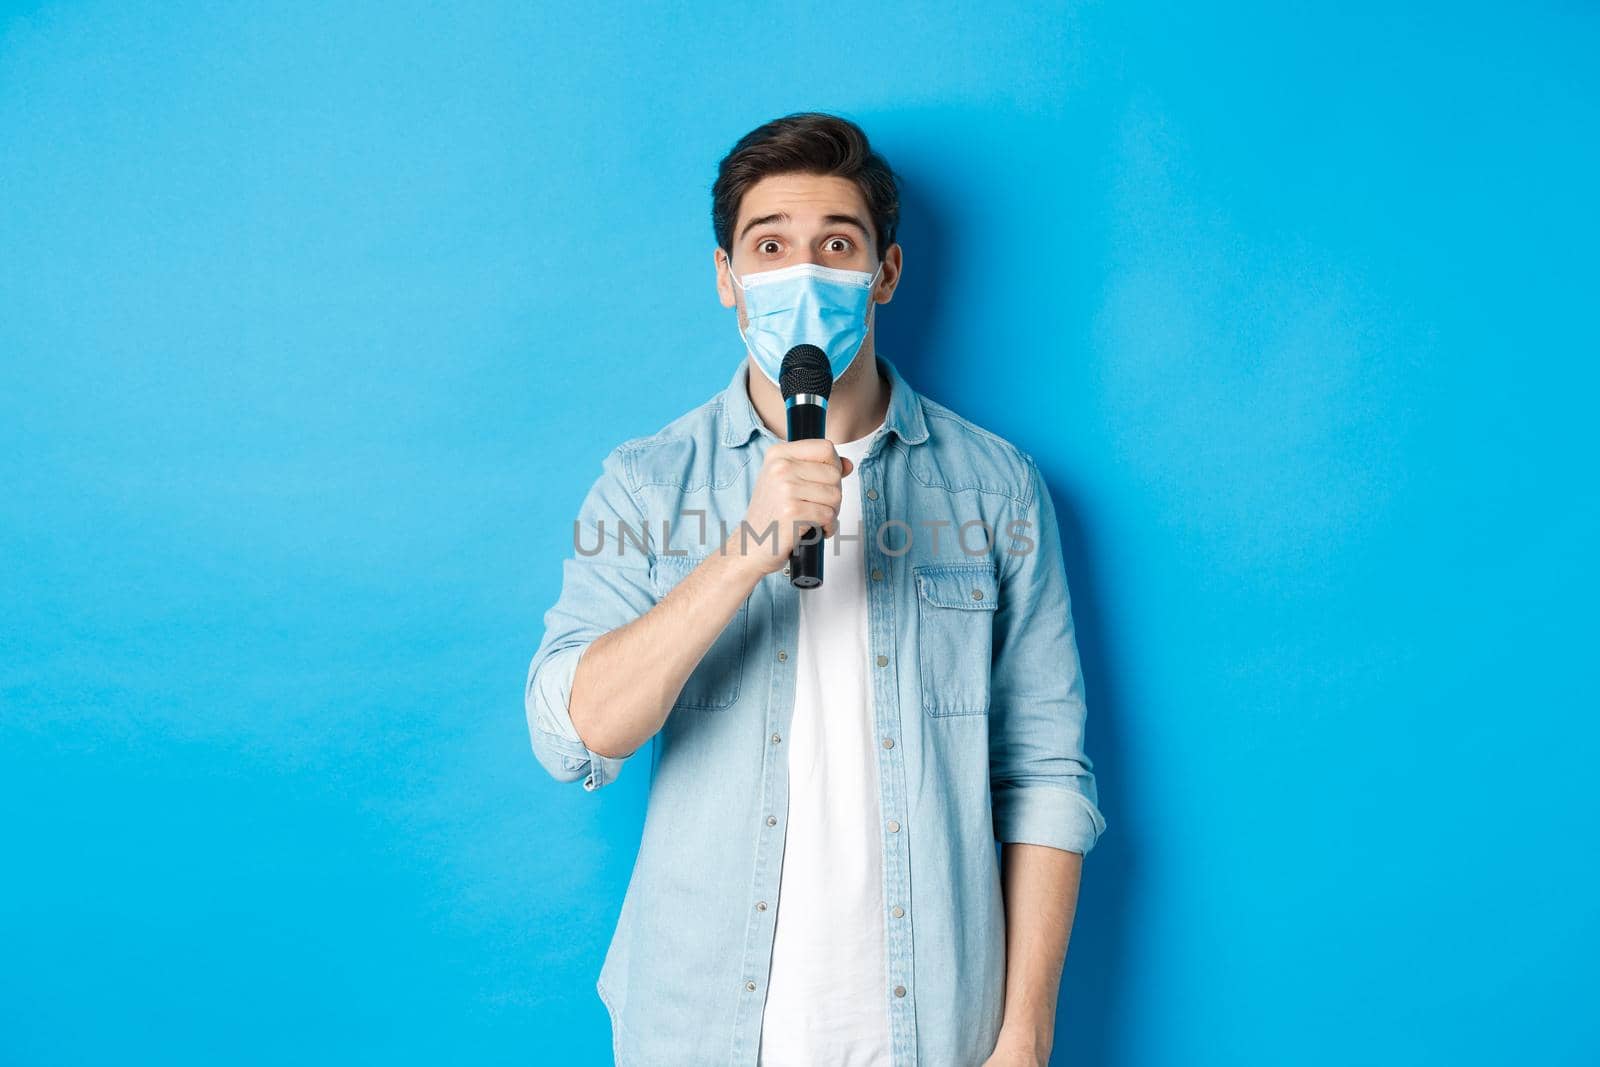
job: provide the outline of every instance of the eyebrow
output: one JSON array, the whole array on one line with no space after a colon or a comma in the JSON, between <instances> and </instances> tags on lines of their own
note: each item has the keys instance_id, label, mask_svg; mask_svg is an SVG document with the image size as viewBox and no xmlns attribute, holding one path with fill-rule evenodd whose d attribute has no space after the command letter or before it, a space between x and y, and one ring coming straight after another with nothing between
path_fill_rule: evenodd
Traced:
<instances>
[{"instance_id":1,"label":"eyebrow","mask_svg":"<svg viewBox=\"0 0 1600 1067\"><path fill-rule=\"evenodd\" d=\"M772 223L790 221L790 215L784 211L750 219L741 230L738 236L739 242L755 227ZM823 217L824 223L850 225L858 229L864 237L870 237L870 233L864 223L857 216L841 214L830 214Z\"/></svg>"}]
</instances>

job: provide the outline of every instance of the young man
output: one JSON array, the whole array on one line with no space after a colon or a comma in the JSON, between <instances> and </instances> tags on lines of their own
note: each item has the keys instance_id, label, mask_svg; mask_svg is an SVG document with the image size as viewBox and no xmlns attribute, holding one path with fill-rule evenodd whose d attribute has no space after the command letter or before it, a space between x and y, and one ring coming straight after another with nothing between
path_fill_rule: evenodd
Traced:
<instances>
[{"instance_id":1,"label":"young man","mask_svg":"<svg viewBox=\"0 0 1600 1067\"><path fill-rule=\"evenodd\" d=\"M642 845L596 988L611 1014L615 1060L626 1067L693 1065L932 1067L1047 1063L1082 860L1105 828L1083 742L1086 710L1056 517L1032 456L916 392L874 345L874 306L890 301L901 274L896 177L853 123L805 112L754 129L722 161L712 195L718 294L735 312L747 352L726 388L653 434L617 445L582 504L561 592L527 676L526 707L534 754L554 777L600 789L650 740L655 754ZM835 371L824 440L787 441L785 404L777 381L783 356L799 342L821 347ZM790 552L815 526L823 532L823 585L798 590L787 575Z\"/></svg>"}]
</instances>

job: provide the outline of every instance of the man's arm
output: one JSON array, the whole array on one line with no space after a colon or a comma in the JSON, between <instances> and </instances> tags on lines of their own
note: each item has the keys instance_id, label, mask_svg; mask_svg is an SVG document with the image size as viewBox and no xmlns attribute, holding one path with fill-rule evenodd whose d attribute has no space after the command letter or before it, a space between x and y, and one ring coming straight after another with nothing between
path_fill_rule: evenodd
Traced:
<instances>
[{"instance_id":1,"label":"man's arm","mask_svg":"<svg viewBox=\"0 0 1600 1067\"><path fill-rule=\"evenodd\" d=\"M1083 858L1081 853L1026 843L1002 844L1002 881L1006 919L1006 962L1004 1016L997 1049L1047 1065L1053 1043L1059 988L1076 908Z\"/></svg>"},{"instance_id":2,"label":"man's arm","mask_svg":"<svg viewBox=\"0 0 1600 1067\"><path fill-rule=\"evenodd\" d=\"M1042 1050L1045 1063L1053 1035L1057 996L1077 900L1082 861L1104 830L1092 765L1084 750L1086 705L1057 520L1050 494L1032 458L1027 456L1028 487L1000 538L1004 547L991 674L990 741L991 797L995 836L1001 843L1007 934L1007 982L1001 1050Z\"/></svg>"},{"instance_id":3,"label":"man's arm","mask_svg":"<svg viewBox=\"0 0 1600 1067\"><path fill-rule=\"evenodd\" d=\"M580 654L568 704L572 723L590 750L613 759L624 759L649 740L661 728L690 674L762 577L743 557L713 552L654 606L636 619L593 640Z\"/></svg>"},{"instance_id":4,"label":"man's arm","mask_svg":"<svg viewBox=\"0 0 1600 1067\"><path fill-rule=\"evenodd\" d=\"M561 595L545 617L545 634L529 668L524 701L534 752L546 769L561 782L584 778L585 789L594 790L615 779L625 761L660 730L690 674L763 576L783 566L804 523L815 523L831 535L836 522L844 463L827 440L775 443L768 450L744 521L759 533L773 526L777 537L761 544L735 530L721 550L713 552L658 601L651 578L651 557L643 544L645 531L674 516L645 516L632 492L627 452L613 449L579 510L574 556L565 561Z\"/></svg>"},{"instance_id":5,"label":"man's arm","mask_svg":"<svg viewBox=\"0 0 1600 1067\"><path fill-rule=\"evenodd\" d=\"M627 453L619 447L604 457L601 473L583 499L574 527L573 554L563 562L563 579L558 600L544 615L544 634L529 666L525 694L525 710L534 754L547 771L560 782L583 779L584 789L595 790L616 779L626 758L615 749L594 750L573 723L569 704L579 663L587 648L609 630L623 626L650 610L657 601L651 578L651 557L640 543L644 536L644 517L630 490Z\"/></svg>"}]
</instances>

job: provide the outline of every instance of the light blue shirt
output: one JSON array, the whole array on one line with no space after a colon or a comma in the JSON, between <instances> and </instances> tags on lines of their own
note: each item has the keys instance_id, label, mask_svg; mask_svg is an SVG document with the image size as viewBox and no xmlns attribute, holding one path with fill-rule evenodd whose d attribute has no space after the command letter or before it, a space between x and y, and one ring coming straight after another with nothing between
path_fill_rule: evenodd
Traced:
<instances>
[{"instance_id":1,"label":"light blue shirt","mask_svg":"<svg viewBox=\"0 0 1600 1067\"><path fill-rule=\"evenodd\" d=\"M878 367L892 389L884 428L858 467L864 524L834 536L861 536L867 573L870 656L881 819L887 972L882 993L896 1067L975 1067L992 1051L1004 1016L1005 926L997 842L1028 842L1086 854L1104 830L1091 763L1084 750L1086 706L1056 515L1033 457L913 390L881 353ZM756 1065L778 899L788 789L785 743L794 704L799 591L780 570L762 578L694 670L653 743L648 804L639 853L596 988L612 1019L614 1058L621 1067ZM527 677L526 708L533 752L551 775L598 791L645 750L617 760L588 750L572 725L567 705L578 657L592 640L640 616L741 525L766 450L781 439L762 424L747 393L748 360L742 360L726 389L649 436L624 441L608 454L575 522L574 548Z\"/></svg>"}]
</instances>

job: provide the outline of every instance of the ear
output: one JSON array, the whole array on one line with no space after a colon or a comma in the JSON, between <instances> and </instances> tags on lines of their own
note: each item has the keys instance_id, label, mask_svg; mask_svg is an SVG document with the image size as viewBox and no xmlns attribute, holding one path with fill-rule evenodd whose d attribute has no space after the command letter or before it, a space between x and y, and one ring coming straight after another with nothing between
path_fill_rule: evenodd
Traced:
<instances>
[{"instance_id":1,"label":"ear","mask_svg":"<svg viewBox=\"0 0 1600 1067\"><path fill-rule=\"evenodd\" d=\"M726 308L732 308L736 306L736 299L733 285L729 275L731 268L731 262L727 260L724 250L719 247L714 248L713 255L717 289L721 305Z\"/></svg>"},{"instance_id":2,"label":"ear","mask_svg":"<svg viewBox=\"0 0 1600 1067\"><path fill-rule=\"evenodd\" d=\"M896 242L886 250L882 264L882 271L874 291L873 302L886 304L891 301L894 292L901 278L902 268L902 252L900 244Z\"/></svg>"}]
</instances>

